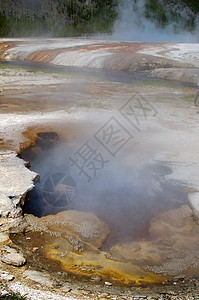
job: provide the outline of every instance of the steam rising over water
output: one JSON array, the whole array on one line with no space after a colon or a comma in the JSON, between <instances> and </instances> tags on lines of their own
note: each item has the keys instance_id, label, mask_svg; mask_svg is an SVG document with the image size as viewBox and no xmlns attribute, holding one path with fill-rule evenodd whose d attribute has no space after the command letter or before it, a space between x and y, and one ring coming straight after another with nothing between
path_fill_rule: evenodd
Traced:
<instances>
[{"instance_id":1,"label":"steam rising over water","mask_svg":"<svg viewBox=\"0 0 199 300\"><path fill-rule=\"evenodd\" d=\"M154 22L147 20L144 13L145 9L145 0L136 1L136 5L132 0L120 0L118 6L118 10L119 16L115 23L112 38L116 40L136 41L155 42L199 42L199 33L197 29L195 32L189 32L182 28L183 26L176 23L171 23L163 28L157 27ZM198 27L196 24L196 28Z\"/></svg>"},{"instance_id":2,"label":"steam rising over water","mask_svg":"<svg viewBox=\"0 0 199 300\"><path fill-rule=\"evenodd\" d=\"M122 156L118 159L113 159L91 182L87 182L85 177L79 175L79 172L71 167L70 163L68 158L75 152L77 145L82 143L82 137L70 143L55 146L44 140L36 145L43 149L39 154L33 157L34 149L22 154L23 158L31 161L32 169L40 174L41 178L41 182L37 184L35 189L29 195L30 199L25 202L25 212L34 214L38 216L57 213L63 210L76 210L96 213L102 219L108 224L111 232L110 236L105 246L109 247L119 242L124 242L147 237L148 233L148 227L150 220L158 214L169 209L179 207L186 202L187 194L179 183L167 180L166 176L173 172L166 166L155 163L139 161L139 164L129 163L139 159L139 153L134 149L126 155ZM50 175L52 177L57 174L66 174L72 177L78 190L72 202L61 207L52 205L42 193L42 190Z\"/></svg>"}]
</instances>

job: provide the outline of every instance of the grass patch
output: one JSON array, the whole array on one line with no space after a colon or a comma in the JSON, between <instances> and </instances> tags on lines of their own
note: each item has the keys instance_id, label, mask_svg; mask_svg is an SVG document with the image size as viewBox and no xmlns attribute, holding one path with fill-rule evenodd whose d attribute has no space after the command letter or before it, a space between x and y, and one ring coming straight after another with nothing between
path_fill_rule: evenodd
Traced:
<instances>
[{"instance_id":1,"label":"grass patch","mask_svg":"<svg viewBox=\"0 0 199 300\"><path fill-rule=\"evenodd\" d=\"M186 102L190 102L188 103L192 102L193 104L196 96L196 94L192 94L194 95L185 95L183 98L183 100Z\"/></svg>"},{"instance_id":2,"label":"grass patch","mask_svg":"<svg viewBox=\"0 0 199 300\"><path fill-rule=\"evenodd\" d=\"M174 83L170 82L162 81L160 80L156 81L148 80L146 81L134 82L129 84L129 85L137 87L161 87L177 89L181 89L183 86L178 85Z\"/></svg>"},{"instance_id":3,"label":"grass patch","mask_svg":"<svg viewBox=\"0 0 199 300\"><path fill-rule=\"evenodd\" d=\"M14 70L22 70L26 71L30 73L36 74L40 73L47 74L55 74L55 76L58 75L68 75L72 76L76 75L75 73L66 71L62 71L51 69L50 67L48 68L36 67L22 66L18 66L0 63L0 71L3 70L9 69ZM5 71L2 75L4 76L8 75ZM17 75L21 76L24 74L18 74Z\"/></svg>"},{"instance_id":4,"label":"grass patch","mask_svg":"<svg viewBox=\"0 0 199 300\"><path fill-rule=\"evenodd\" d=\"M25 66L21 68L24 69L29 72L32 73L36 73L51 74L55 76L53 77L59 78L55 75L68 75L72 76L76 75L75 73L66 71L62 71L56 70L49 68L44 68L40 67L42 68L36 67L28 67Z\"/></svg>"},{"instance_id":5,"label":"grass patch","mask_svg":"<svg viewBox=\"0 0 199 300\"><path fill-rule=\"evenodd\" d=\"M0 73L1 76L8 76L7 72L3 71L5 72Z\"/></svg>"},{"instance_id":6,"label":"grass patch","mask_svg":"<svg viewBox=\"0 0 199 300\"><path fill-rule=\"evenodd\" d=\"M13 64L8 64L0 63L0 70L13 69L18 69L19 70L24 68L20 66L11 65Z\"/></svg>"},{"instance_id":7,"label":"grass patch","mask_svg":"<svg viewBox=\"0 0 199 300\"><path fill-rule=\"evenodd\" d=\"M3 296L2 295L0 299L7 300L5 299L14 300L24 300L28 299L26 297L26 294L25 296L21 296L20 293L16 292L18 293L11 292L9 293L8 294L8 295Z\"/></svg>"},{"instance_id":8,"label":"grass patch","mask_svg":"<svg viewBox=\"0 0 199 300\"><path fill-rule=\"evenodd\" d=\"M69 71L60 70L56 69L53 68L53 65L45 68L46 67L39 66L39 62L36 66L25 66L27 65L21 66L16 66L12 64L8 64L0 63L0 76L20 76L22 77L28 75L36 75L34 76L43 75L47 75L51 76L56 79L59 79L59 76L67 76L73 79L77 79L75 78L86 80L101 82L109 82L109 81L97 74L93 74L84 70L83 68L76 69ZM9 74L8 70L16 70L16 74ZM26 73L19 73L23 71Z\"/></svg>"},{"instance_id":9,"label":"grass patch","mask_svg":"<svg viewBox=\"0 0 199 300\"><path fill-rule=\"evenodd\" d=\"M81 102L83 103L79 103L77 106L81 108L87 108L92 109L90 108L103 109L108 109L108 108L104 103L98 102Z\"/></svg>"},{"instance_id":10,"label":"grass patch","mask_svg":"<svg viewBox=\"0 0 199 300\"><path fill-rule=\"evenodd\" d=\"M26 296L29 294L25 294L23 297L19 292L14 292L9 289L6 284L3 284L0 280L0 293L2 289L3 291L4 289L7 293L7 294L3 296L4 295L0 296L0 299L7 300L5 299L14 300L26 300L27 298Z\"/></svg>"},{"instance_id":11,"label":"grass patch","mask_svg":"<svg viewBox=\"0 0 199 300\"><path fill-rule=\"evenodd\" d=\"M58 70L53 68L53 65L45 68L41 66L42 67L40 67L38 62L38 65L34 67L28 66L17 66L10 64L8 64L0 63L0 72L5 69L5 73L3 74L0 75L7 76L10 74L6 74L6 72L7 69L16 70L20 71L21 70L28 72L32 74L38 74L45 75L43 74L51 75L55 78L59 79L59 75L70 76L70 77L81 78L94 79L99 81L100 80L106 81L106 80L101 78L101 77L96 74L90 74L85 71L84 73L82 70L82 68L80 68L79 73L77 69L73 71L68 71ZM23 74L15 74L18 76L23 76Z\"/></svg>"}]
</instances>

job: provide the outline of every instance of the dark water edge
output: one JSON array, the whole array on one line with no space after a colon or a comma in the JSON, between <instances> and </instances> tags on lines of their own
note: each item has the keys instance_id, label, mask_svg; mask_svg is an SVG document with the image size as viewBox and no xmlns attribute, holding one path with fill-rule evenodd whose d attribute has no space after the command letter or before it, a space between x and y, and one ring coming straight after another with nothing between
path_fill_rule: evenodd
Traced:
<instances>
[{"instance_id":1,"label":"dark water edge","mask_svg":"<svg viewBox=\"0 0 199 300\"><path fill-rule=\"evenodd\" d=\"M152 219L162 213L173 209L178 208L187 203L188 194L183 183L166 179L165 176L171 174L172 170L166 165L159 163L147 163L137 171L134 165L129 166L125 164L123 160L113 162L103 173L94 180L88 184L75 173L73 172L65 153L69 156L71 146L69 141L64 144L59 144L59 135L55 132L49 132L47 133L38 133L38 139L33 146L23 149L20 154L20 158L30 162L32 171L40 174L40 182L36 184L35 188L27 194L23 209L24 214L32 214L38 217L56 214L61 211L72 210L94 213L107 224L110 230L110 234L103 246L104 251L121 242L131 242L129 241L149 238L149 224ZM68 203L63 193L61 196L56 190L60 183L65 184L62 178L66 178L71 173L78 194ZM73 184L67 181L67 188L73 187ZM35 148L41 150L36 153Z\"/></svg>"},{"instance_id":2,"label":"dark water edge","mask_svg":"<svg viewBox=\"0 0 199 300\"><path fill-rule=\"evenodd\" d=\"M99 77L101 79L106 80L112 82L125 83L127 84L139 82L148 82L171 83L176 86L195 88L197 86L190 83L186 83L169 80L164 80L162 79L149 77L150 73L149 71L141 72L131 72L114 70L98 69L82 67L68 66L64 66L56 65L49 63L44 63L25 61L8 61L0 60L0 64L3 64L8 66L12 66L28 68L35 69L35 70L39 69L48 71L65 72L82 75Z\"/></svg>"}]
</instances>

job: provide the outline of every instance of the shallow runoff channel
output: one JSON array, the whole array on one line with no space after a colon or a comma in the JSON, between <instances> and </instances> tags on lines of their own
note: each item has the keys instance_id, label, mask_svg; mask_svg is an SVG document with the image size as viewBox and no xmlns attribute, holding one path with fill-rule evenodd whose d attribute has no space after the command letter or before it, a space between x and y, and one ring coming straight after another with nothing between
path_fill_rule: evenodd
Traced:
<instances>
[{"instance_id":1,"label":"shallow runoff channel","mask_svg":"<svg viewBox=\"0 0 199 300\"><path fill-rule=\"evenodd\" d=\"M149 77L150 72L144 71L146 72L130 72L114 70L98 69L81 67L63 66L56 65L52 64L48 64L32 62L24 61L0 61L0 63L10 66L26 67L31 68L49 70L61 72L66 72L83 75L89 76L93 76L98 77L104 80L115 82L124 83L129 84L127 83L132 83L146 81L150 80L152 82L171 82L168 80L164 80L152 77ZM180 86L195 87L195 85L193 84L179 82L175 81L176 86Z\"/></svg>"}]
</instances>

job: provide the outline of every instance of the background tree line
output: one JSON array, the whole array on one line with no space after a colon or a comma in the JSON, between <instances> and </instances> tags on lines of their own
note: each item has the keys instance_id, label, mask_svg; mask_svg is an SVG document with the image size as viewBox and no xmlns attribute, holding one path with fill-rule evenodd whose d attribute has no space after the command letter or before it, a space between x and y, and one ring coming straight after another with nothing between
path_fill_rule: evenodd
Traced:
<instances>
[{"instance_id":1,"label":"background tree line","mask_svg":"<svg viewBox=\"0 0 199 300\"><path fill-rule=\"evenodd\" d=\"M48 35L51 36L72 36L89 35L99 33L111 33L115 19L119 16L118 7L118 0L0 0L0 37L38 36ZM199 11L199 0L145 0L145 7L144 16L156 23L157 26L165 26L174 20L181 23L183 27L188 27L190 30L195 28L197 16ZM131 0L133 5L140 0Z\"/></svg>"}]
</instances>

